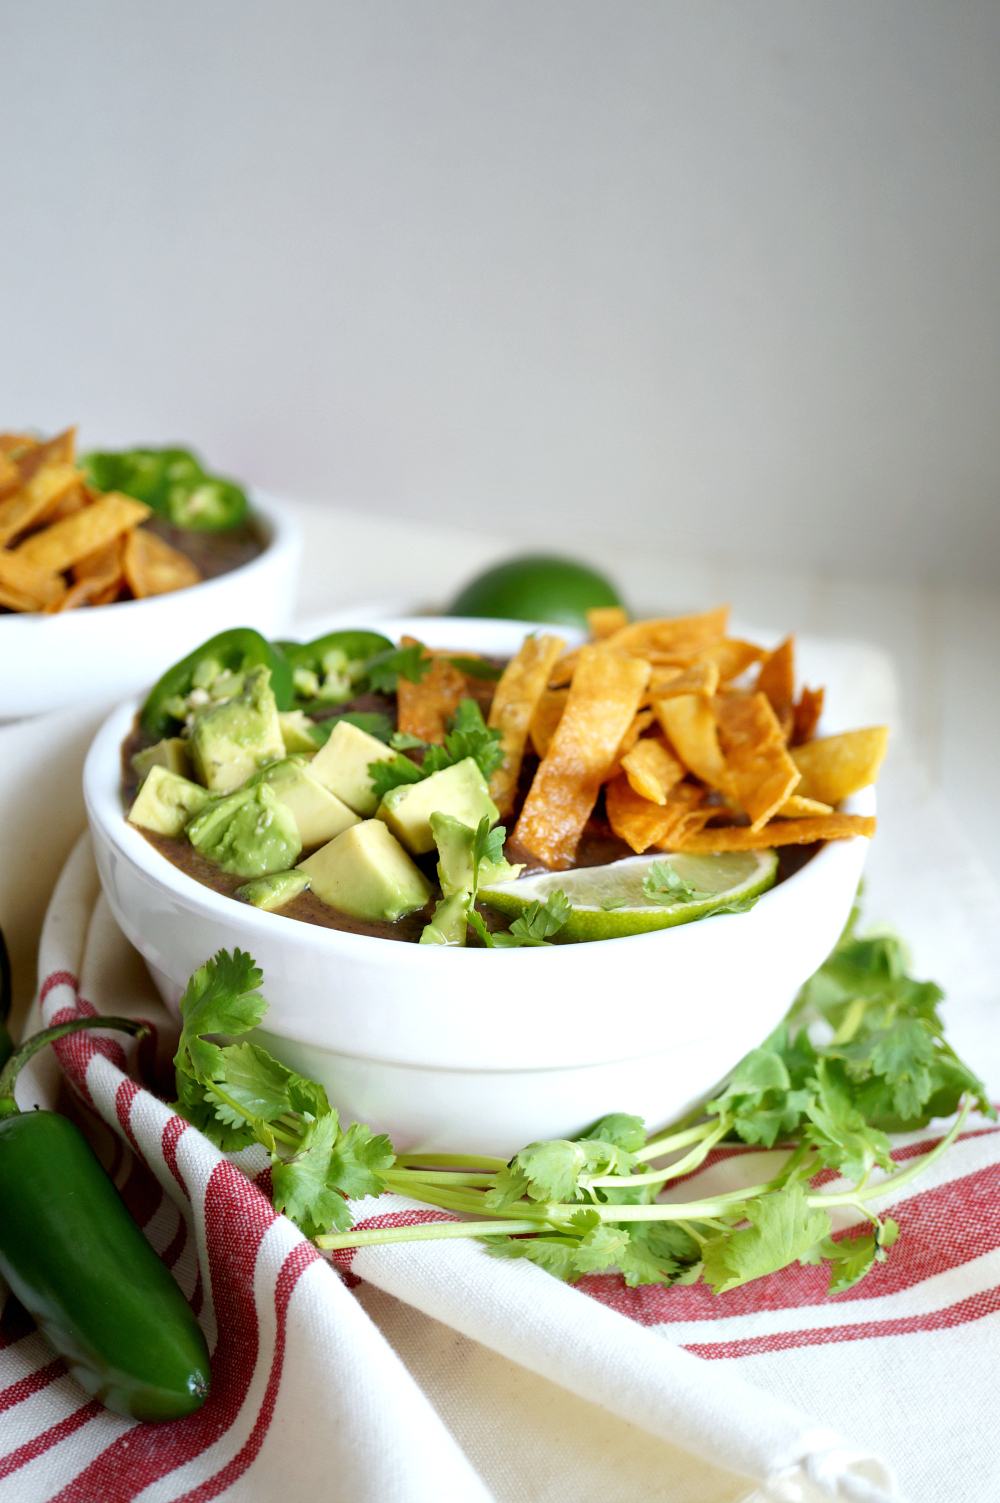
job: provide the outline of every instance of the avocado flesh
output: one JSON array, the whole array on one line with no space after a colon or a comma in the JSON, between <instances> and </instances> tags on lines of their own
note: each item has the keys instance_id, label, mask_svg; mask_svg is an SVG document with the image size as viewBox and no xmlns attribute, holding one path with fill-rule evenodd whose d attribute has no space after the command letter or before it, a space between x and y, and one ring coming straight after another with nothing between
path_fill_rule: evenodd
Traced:
<instances>
[{"instance_id":1,"label":"avocado flesh","mask_svg":"<svg viewBox=\"0 0 1000 1503\"><path fill-rule=\"evenodd\" d=\"M211 792L224 795L238 788L264 764L285 757L285 747L274 696L270 686L270 670L261 664L246 673L242 691L232 698L197 713L189 733L189 746L196 775Z\"/></svg>"},{"instance_id":2,"label":"avocado flesh","mask_svg":"<svg viewBox=\"0 0 1000 1503\"><path fill-rule=\"evenodd\" d=\"M470 757L417 783L402 785L387 792L379 807L376 818L384 821L395 836L414 854L423 854L434 849L435 841L430 822L431 813L448 814L474 831L483 817L488 817L491 825L499 818L498 810L490 798L488 785L477 763Z\"/></svg>"},{"instance_id":3,"label":"avocado flesh","mask_svg":"<svg viewBox=\"0 0 1000 1503\"><path fill-rule=\"evenodd\" d=\"M372 789L368 766L372 761L391 760L396 755L391 748L347 721L339 721L326 743L319 751L310 765L310 775L363 818L374 815L378 806L378 800Z\"/></svg>"},{"instance_id":4,"label":"avocado flesh","mask_svg":"<svg viewBox=\"0 0 1000 1503\"><path fill-rule=\"evenodd\" d=\"M180 737L170 737L162 740L157 743L134 754L131 760L133 768L140 779L146 778L153 767L159 765L174 773L186 778L190 777L191 768L187 742Z\"/></svg>"},{"instance_id":5,"label":"avocado flesh","mask_svg":"<svg viewBox=\"0 0 1000 1503\"><path fill-rule=\"evenodd\" d=\"M421 932L419 943L465 947L467 936L468 911L470 892L459 892L441 899L436 905L433 917Z\"/></svg>"},{"instance_id":6,"label":"avocado flesh","mask_svg":"<svg viewBox=\"0 0 1000 1503\"><path fill-rule=\"evenodd\" d=\"M150 768L127 818L135 825L166 836L180 836L189 821L211 802L211 796L204 788L157 762Z\"/></svg>"},{"instance_id":7,"label":"avocado flesh","mask_svg":"<svg viewBox=\"0 0 1000 1503\"><path fill-rule=\"evenodd\" d=\"M343 912L365 920L394 922L408 913L425 906L431 895L431 886L381 820L368 820L354 825L300 864L297 870L309 877L313 892L324 902Z\"/></svg>"},{"instance_id":8,"label":"avocado flesh","mask_svg":"<svg viewBox=\"0 0 1000 1503\"><path fill-rule=\"evenodd\" d=\"M258 784L214 801L187 825L188 838L201 854L225 871L235 875L251 878L289 869L301 854L302 843L293 815L267 784Z\"/></svg>"},{"instance_id":9,"label":"avocado flesh","mask_svg":"<svg viewBox=\"0 0 1000 1503\"><path fill-rule=\"evenodd\" d=\"M311 848L328 842L350 826L359 822L359 817L310 775L302 757L292 756L270 764L253 775L245 786L252 787L265 781L276 796L291 812L295 820L303 848Z\"/></svg>"},{"instance_id":10,"label":"avocado flesh","mask_svg":"<svg viewBox=\"0 0 1000 1503\"><path fill-rule=\"evenodd\" d=\"M278 909L290 902L309 886L308 876L295 871L282 871L254 879L237 889L234 896L267 912Z\"/></svg>"},{"instance_id":11,"label":"avocado flesh","mask_svg":"<svg viewBox=\"0 0 1000 1503\"><path fill-rule=\"evenodd\" d=\"M286 752L290 753L316 754L316 743L308 733L308 729L315 723L303 711L302 710L279 712L279 722Z\"/></svg>"}]
</instances>

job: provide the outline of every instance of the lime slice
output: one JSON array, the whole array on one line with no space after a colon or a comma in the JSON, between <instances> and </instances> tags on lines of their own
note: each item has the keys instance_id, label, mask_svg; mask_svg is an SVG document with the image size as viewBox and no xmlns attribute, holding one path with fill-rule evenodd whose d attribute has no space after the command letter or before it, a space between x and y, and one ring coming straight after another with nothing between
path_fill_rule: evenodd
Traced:
<instances>
[{"instance_id":1,"label":"lime slice","mask_svg":"<svg viewBox=\"0 0 1000 1503\"><path fill-rule=\"evenodd\" d=\"M572 906L571 915L557 937L559 941L593 941L633 935L688 923L720 911L720 905L749 903L774 884L779 860L774 850L707 854L655 854L623 859L608 865L539 874L479 889L480 900L515 920L533 901L544 902L554 892L561 889ZM664 891L665 902L651 902L643 887L644 878L664 889L652 868L660 862L670 867L677 878L698 894L689 900L671 900L671 892Z\"/></svg>"},{"instance_id":2,"label":"lime slice","mask_svg":"<svg viewBox=\"0 0 1000 1503\"><path fill-rule=\"evenodd\" d=\"M622 602L610 581L592 569L573 560L546 556L524 556L508 560L486 571L473 580L455 597L448 610L449 615L525 620L587 627L586 612L589 608L619 606Z\"/></svg>"}]
</instances>

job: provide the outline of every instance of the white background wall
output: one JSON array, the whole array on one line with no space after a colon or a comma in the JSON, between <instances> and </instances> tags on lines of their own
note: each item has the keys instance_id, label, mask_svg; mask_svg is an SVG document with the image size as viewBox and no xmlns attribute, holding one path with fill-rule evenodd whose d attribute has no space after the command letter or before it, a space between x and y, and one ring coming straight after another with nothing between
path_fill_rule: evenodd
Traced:
<instances>
[{"instance_id":1,"label":"white background wall","mask_svg":"<svg viewBox=\"0 0 1000 1503\"><path fill-rule=\"evenodd\" d=\"M88 441L191 440L221 467L274 489L397 516L490 529L489 508L501 508L505 535L568 546L626 537L685 556L989 585L1000 583L999 422L1000 8L995 1L745 0L353 0L0 0L0 423L54 427L78 419Z\"/></svg>"}]
</instances>

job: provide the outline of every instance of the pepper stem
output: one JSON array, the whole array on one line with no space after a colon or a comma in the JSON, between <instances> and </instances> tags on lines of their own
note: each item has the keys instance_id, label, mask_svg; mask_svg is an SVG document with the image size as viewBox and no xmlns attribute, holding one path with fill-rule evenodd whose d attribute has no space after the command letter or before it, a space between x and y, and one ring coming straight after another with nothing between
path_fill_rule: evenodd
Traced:
<instances>
[{"instance_id":1,"label":"pepper stem","mask_svg":"<svg viewBox=\"0 0 1000 1503\"><path fill-rule=\"evenodd\" d=\"M0 1073L0 1118L20 1112L14 1097L14 1086L20 1070L35 1054L48 1045L68 1035L88 1029L107 1029L126 1032L139 1039L150 1033L150 1026L137 1020L108 1016L75 1018L39 1031L21 1044L9 1058Z\"/></svg>"}]
</instances>

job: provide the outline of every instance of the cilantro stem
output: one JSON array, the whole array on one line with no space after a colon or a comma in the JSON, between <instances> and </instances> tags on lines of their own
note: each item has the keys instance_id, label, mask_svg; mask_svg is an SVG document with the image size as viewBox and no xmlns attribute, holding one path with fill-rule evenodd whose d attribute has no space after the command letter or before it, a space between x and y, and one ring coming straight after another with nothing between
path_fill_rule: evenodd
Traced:
<instances>
[{"instance_id":1,"label":"cilantro stem","mask_svg":"<svg viewBox=\"0 0 1000 1503\"><path fill-rule=\"evenodd\" d=\"M852 1191L836 1195L815 1194L807 1198L810 1208L818 1208L833 1205L860 1205L863 1200L873 1199L892 1194L904 1185L913 1181L944 1153L958 1136L974 1104L974 1097L967 1096L958 1117L952 1127L935 1148L909 1168L872 1185L855 1187Z\"/></svg>"},{"instance_id":2,"label":"cilantro stem","mask_svg":"<svg viewBox=\"0 0 1000 1503\"><path fill-rule=\"evenodd\" d=\"M407 1168L419 1166L434 1167L452 1167L474 1170L488 1170L498 1172L508 1167L508 1161L498 1158L468 1154L446 1153L412 1153L396 1155L394 1168Z\"/></svg>"},{"instance_id":3,"label":"cilantro stem","mask_svg":"<svg viewBox=\"0 0 1000 1503\"><path fill-rule=\"evenodd\" d=\"M637 1160L644 1161L663 1156L675 1150L700 1140L715 1130L713 1123L709 1120L681 1132L670 1133L665 1137L661 1135L648 1141L645 1147L637 1151L634 1156Z\"/></svg>"},{"instance_id":4,"label":"cilantro stem","mask_svg":"<svg viewBox=\"0 0 1000 1503\"><path fill-rule=\"evenodd\" d=\"M261 1120L231 1097L217 1081L211 1080L204 1083L210 1095L215 1095L256 1129ZM265 1128L274 1138L294 1148L300 1147L300 1136L282 1130L269 1122Z\"/></svg>"},{"instance_id":5,"label":"cilantro stem","mask_svg":"<svg viewBox=\"0 0 1000 1503\"><path fill-rule=\"evenodd\" d=\"M370 1230L337 1234L323 1234L313 1239L316 1246L325 1250L347 1249L362 1246L414 1241L477 1237L485 1235L518 1235L538 1231L536 1223L521 1220L506 1220L487 1225L472 1222L434 1223L412 1226L375 1228Z\"/></svg>"},{"instance_id":6,"label":"cilantro stem","mask_svg":"<svg viewBox=\"0 0 1000 1503\"><path fill-rule=\"evenodd\" d=\"M449 1170L422 1170L393 1168L382 1172L384 1179L397 1181L400 1186L406 1187L418 1183L447 1186L473 1186L483 1188L493 1188L496 1180L496 1173L480 1172L463 1173Z\"/></svg>"},{"instance_id":7,"label":"cilantro stem","mask_svg":"<svg viewBox=\"0 0 1000 1503\"><path fill-rule=\"evenodd\" d=\"M681 1177L695 1168L706 1158L711 1149L728 1131L732 1120L727 1115L685 1156L666 1168L637 1175L624 1176L605 1176L589 1180L588 1185L590 1189L609 1187L613 1186L619 1188L624 1184L631 1188L637 1185L662 1183L670 1179Z\"/></svg>"}]
</instances>

